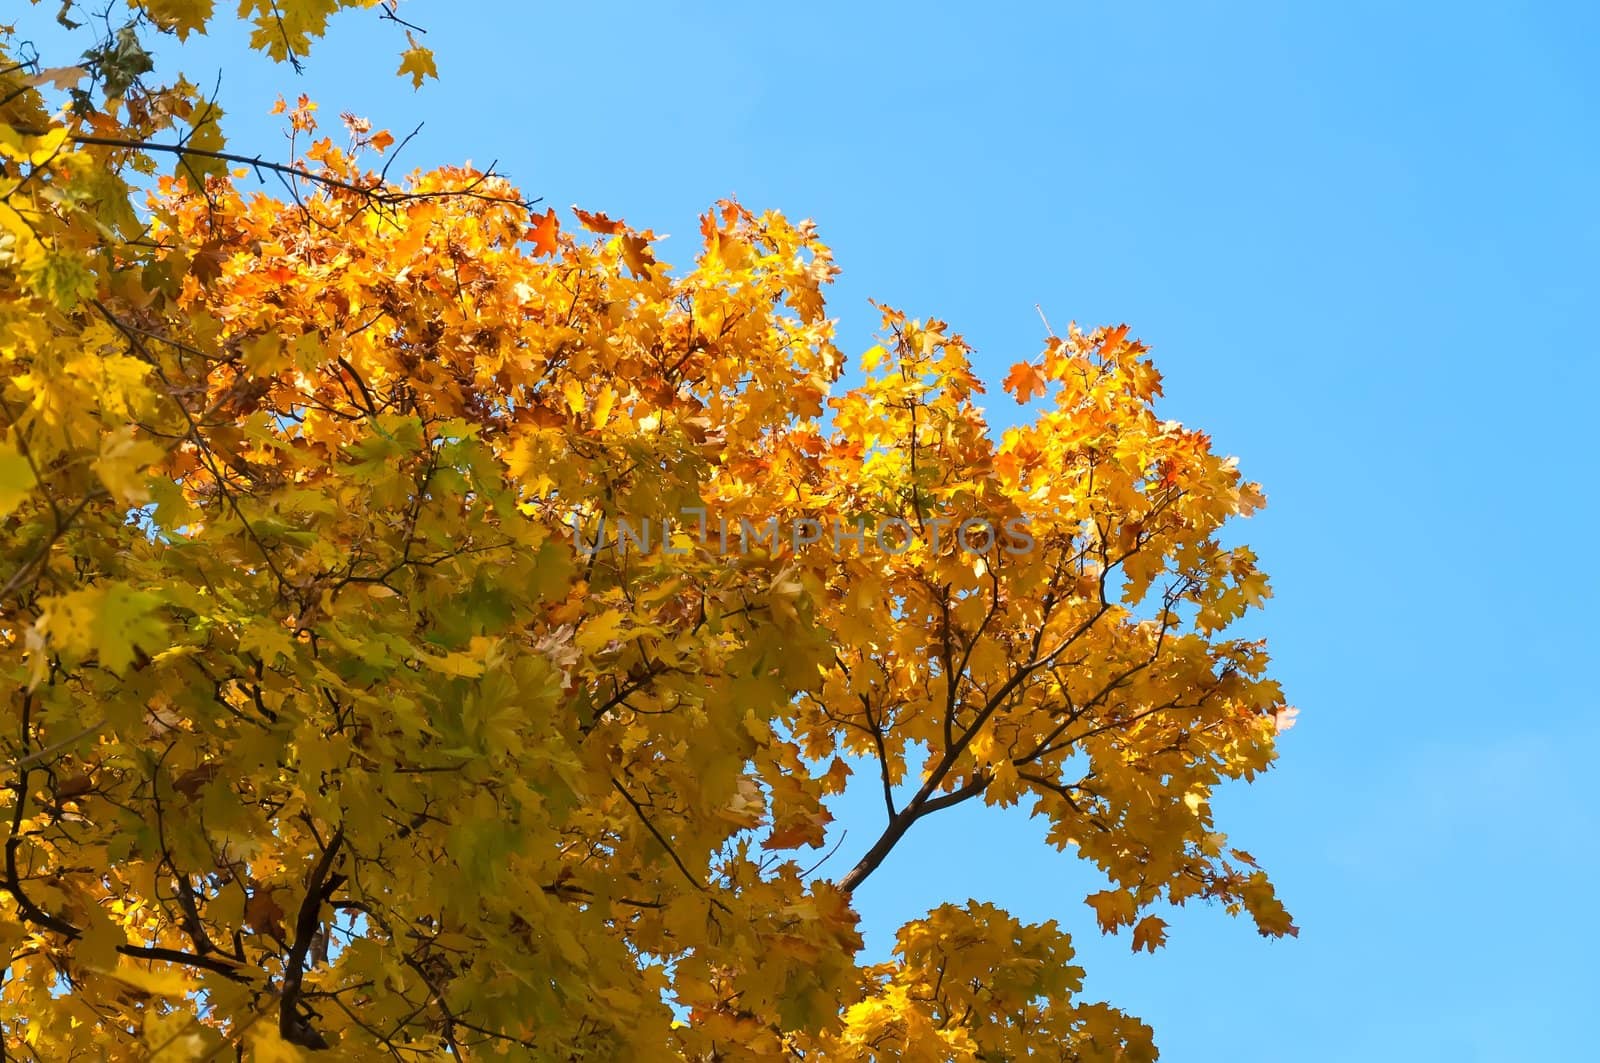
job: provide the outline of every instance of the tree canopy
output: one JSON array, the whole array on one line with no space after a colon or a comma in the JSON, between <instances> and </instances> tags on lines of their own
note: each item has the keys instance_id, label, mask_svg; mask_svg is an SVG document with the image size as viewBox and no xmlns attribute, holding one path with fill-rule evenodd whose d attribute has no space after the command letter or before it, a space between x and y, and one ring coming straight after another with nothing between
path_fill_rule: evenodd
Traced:
<instances>
[{"instance_id":1,"label":"tree canopy","mask_svg":"<svg viewBox=\"0 0 1600 1063\"><path fill-rule=\"evenodd\" d=\"M308 99L283 108L303 151L276 161L225 144L215 101L151 59L151 39L206 31L212 0L137 0L81 20L90 45L76 65L51 68L13 35L0 48L0 812L7 829L0 883L0 1026L6 1059L721 1059L1142 1061L1156 1058L1149 1027L1108 1005L1083 1000L1069 933L972 900L908 914L888 961L864 964L852 898L909 831L939 831L939 812L961 802L1029 806L1106 880L1088 899L1093 923L1154 951L1165 939L1157 905L1212 901L1271 936L1296 932L1264 872L1212 822L1213 789L1268 768L1288 711L1261 641L1230 633L1270 592L1253 554L1223 530L1265 500L1203 433L1157 416L1160 375L1126 326L1068 330L1006 376L1015 427L990 428L967 344L946 323L882 308L882 336L852 364L838 346L822 293L838 269L813 224L723 201L705 213L693 261L668 264L654 235L597 212L541 210L499 174L455 166L389 177L396 138L346 114L336 142ZM253 46L296 65L339 8L363 8L403 45L400 73L421 84L434 60L392 6L368 0L244 0ZM854 781L882 794L879 835L823 852L829 799Z\"/></svg>"}]
</instances>

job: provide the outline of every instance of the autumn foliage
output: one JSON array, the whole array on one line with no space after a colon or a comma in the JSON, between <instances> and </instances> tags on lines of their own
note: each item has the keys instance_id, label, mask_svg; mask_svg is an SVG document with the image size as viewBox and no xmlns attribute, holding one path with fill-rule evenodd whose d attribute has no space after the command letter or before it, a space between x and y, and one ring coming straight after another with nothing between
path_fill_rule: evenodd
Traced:
<instances>
[{"instance_id":1,"label":"autumn foliage","mask_svg":"<svg viewBox=\"0 0 1600 1063\"><path fill-rule=\"evenodd\" d=\"M974 901L906 915L891 961L864 965L852 898L908 831L939 831L939 811L963 801L1032 806L1106 881L1077 922L1161 946L1160 904L1213 901L1273 936L1295 932L1265 875L1213 825L1213 789L1267 768L1286 709L1262 644L1228 632L1269 591L1249 549L1224 543L1223 527L1264 500L1204 435L1156 415L1160 376L1126 327L1068 331L1005 378L1028 418L998 433L987 425L967 345L944 324L883 309L881 341L850 367L823 306L834 260L813 226L725 201L705 214L693 259L669 263L654 236L601 214L532 209L503 177L459 167L382 179L395 139L349 117L337 145L308 100L285 108L304 148L278 197L255 190L259 169L229 161L210 103L186 81L154 86L140 40L205 28L209 1L144 0L103 65L56 71L0 51L0 766L6 839L0 878L0 1024L7 1056L40 1059L507 1059L1153 1060L1149 1028L1107 1005L1083 1001L1069 934ZM335 8L385 5L283 0L244 6L262 49L297 59ZM851 784L882 794L880 833L822 860L829 799ZM680 523L645 549L588 549L618 517ZM1027 549L957 539L966 520L1027 529ZM401 69L419 83L434 63L411 35Z\"/></svg>"}]
</instances>

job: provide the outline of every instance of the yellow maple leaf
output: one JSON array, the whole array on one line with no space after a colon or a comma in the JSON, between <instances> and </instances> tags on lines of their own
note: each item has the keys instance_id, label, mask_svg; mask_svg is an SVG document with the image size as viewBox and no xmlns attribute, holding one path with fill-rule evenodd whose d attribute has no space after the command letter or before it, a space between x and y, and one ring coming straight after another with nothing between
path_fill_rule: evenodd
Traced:
<instances>
[{"instance_id":1,"label":"yellow maple leaf","mask_svg":"<svg viewBox=\"0 0 1600 1063\"><path fill-rule=\"evenodd\" d=\"M161 448L149 440L137 438L132 425L125 425L108 434L102 439L100 452L93 463L94 470L109 492L121 502L131 505L140 505L149 500L149 491L145 473L149 466L162 458L163 452Z\"/></svg>"},{"instance_id":2,"label":"yellow maple leaf","mask_svg":"<svg viewBox=\"0 0 1600 1063\"><path fill-rule=\"evenodd\" d=\"M402 53L402 60L397 73L402 75L409 74L413 81L413 88L420 88L425 78L430 77L438 79L438 72L432 50L418 44L412 34L408 31L407 36L410 47Z\"/></svg>"},{"instance_id":3,"label":"yellow maple leaf","mask_svg":"<svg viewBox=\"0 0 1600 1063\"><path fill-rule=\"evenodd\" d=\"M161 28L176 33L180 41L186 40L190 33L197 32L203 33L213 14L214 0L142 0L141 7L145 14Z\"/></svg>"}]
</instances>

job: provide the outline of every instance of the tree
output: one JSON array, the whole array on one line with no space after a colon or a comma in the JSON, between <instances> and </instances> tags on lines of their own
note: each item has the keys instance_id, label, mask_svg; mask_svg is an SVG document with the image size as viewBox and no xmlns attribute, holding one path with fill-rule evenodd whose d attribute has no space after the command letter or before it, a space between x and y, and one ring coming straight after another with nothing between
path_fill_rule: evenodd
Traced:
<instances>
[{"instance_id":1,"label":"tree","mask_svg":"<svg viewBox=\"0 0 1600 1063\"><path fill-rule=\"evenodd\" d=\"M1069 935L973 901L909 918L889 963L863 965L851 893L952 804L1036 802L1056 846L1077 848L1108 880L1088 901L1102 931L1130 928L1135 949L1163 944L1158 902L1215 901L1272 936L1295 932L1264 873L1213 826L1213 788L1267 768L1287 711L1261 643L1227 633L1269 590L1250 550L1220 542L1223 526L1264 500L1204 434L1156 417L1159 375L1125 326L1057 335L1004 382L1033 419L997 434L985 422L966 344L944 324L883 309L883 335L848 388L821 291L837 270L812 225L722 202L704 216L699 256L679 269L657 259L654 236L597 213L537 211L500 175L450 167L394 181L371 169L395 141L347 115L348 147L321 135L309 100L288 111L305 156L277 164L226 151L212 105L186 81L149 86L148 34L203 31L207 0L143 0L72 69L46 69L14 46L0 58L0 573L4 848L0 1020L8 1058L531 1059L1150 1060L1151 1031L1107 1005L1082 1002ZM333 10L371 1L245 3L258 46L295 63ZM819 864L828 807L853 775L883 794L881 836ZM433 63L409 31L402 71L420 81ZM283 199L246 190L262 174L283 179Z\"/></svg>"}]
</instances>

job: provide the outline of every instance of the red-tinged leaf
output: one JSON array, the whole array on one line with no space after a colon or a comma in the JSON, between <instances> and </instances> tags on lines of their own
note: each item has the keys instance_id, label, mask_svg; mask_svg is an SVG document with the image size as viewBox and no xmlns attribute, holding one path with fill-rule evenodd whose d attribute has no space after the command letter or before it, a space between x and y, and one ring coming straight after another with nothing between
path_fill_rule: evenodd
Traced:
<instances>
[{"instance_id":1,"label":"red-tinged leaf","mask_svg":"<svg viewBox=\"0 0 1600 1063\"><path fill-rule=\"evenodd\" d=\"M572 209L582 225L591 231L605 235L614 235L624 230L624 224L619 220L610 219L607 215L601 212L587 212L574 205Z\"/></svg>"},{"instance_id":2,"label":"red-tinged leaf","mask_svg":"<svg viewBox=\"0 0 1600 1063\"><path fill-rule=\"evenodd\" d=\"M534 255L539 256L555 254L558 250L559 221L555 212L552 208L538 217L535 225L525 234L525 238L534 244Z\"/></svg>"},{"instance_id":3,"label":"red-tinged leaf","mask_svg":"<svg viewBox=\"0 0 1600 1063\"><path fill-rule=\"evenodd\" d=\"M276 902L271 889L258 886L249 897L245 904L243 916L247 926L260 932L281 937L283 932L284 909Z\"/></svg>"},{"instance_id":4,"label":"red-tinged leaf","mask_svg":"<svg viewBox=\"0 0 1600 1063\"><path fill-rule=\"evenodd\" d=\"M187 770L173 781L173 789L192 801L197 800L204 787L216 779L220 772L219 766L214 762L209 762Z\"/></svg>"}]
</instances>

